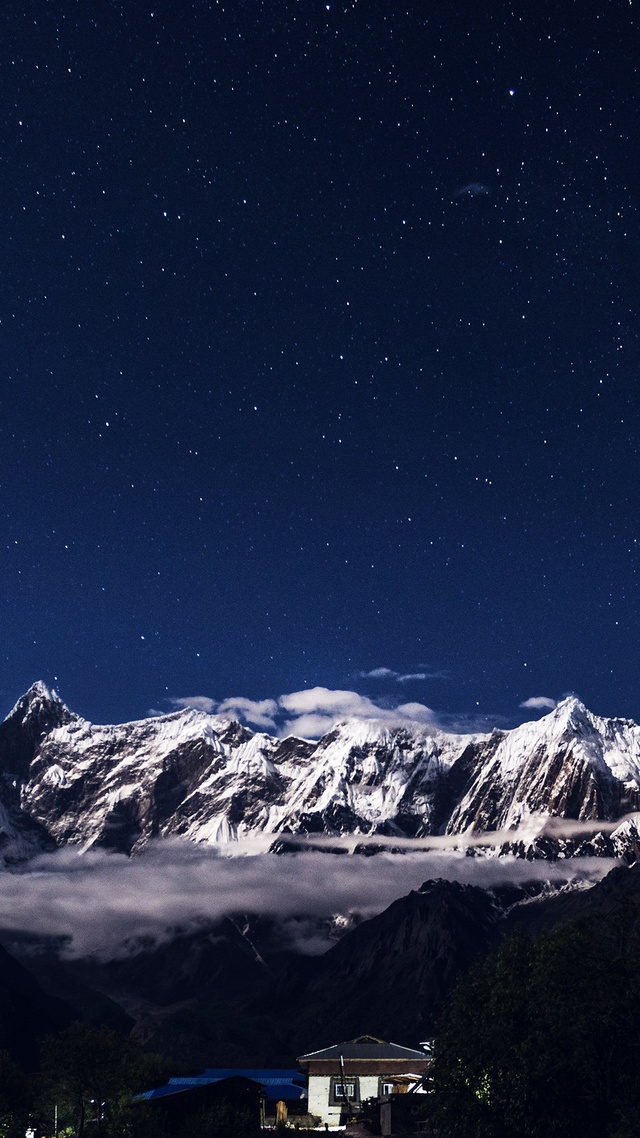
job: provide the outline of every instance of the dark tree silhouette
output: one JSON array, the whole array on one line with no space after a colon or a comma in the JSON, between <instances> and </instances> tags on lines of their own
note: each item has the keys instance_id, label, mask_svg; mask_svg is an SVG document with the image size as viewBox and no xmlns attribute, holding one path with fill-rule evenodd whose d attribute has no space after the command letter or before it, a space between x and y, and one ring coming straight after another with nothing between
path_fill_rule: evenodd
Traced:
<instances>
[{"instance_id":1,"label":"dark tree silhouette","mask_svg":"<svg viewBox=\"0 0 640 1138\"><path fill-rule=\"evenodd\" d=\"M0 1050L0 1135L4 1138L23 1138L29 1114L31 1103L31 1087L28 1077L17 1064L8 1052Z\"/></svg>"},{"instance_id":2,"label":"dark tree silhouette","mask_svg":"<svg viewBox=\"0 0 640 1138\"><path fill-rule=\"evenodd\" d=\"M74 1023L58 1036L46 1039L43 1046L42 1086L44 1095L58 1106L60 1121L71 1125L78 1138L101 1138L110 1133L127 1131L132 1113L132 1096L136 1093L162 1083L167 1075L166 1064L156 1056L146 1055L137 1041L120 1035L105 1027L94 1027L80 1023Z\"/></svg>"},{"instance_id":3,"label":"dark tree silhouette","mask_svg":"<svg viewBox=\"0 0 640 1138\"><path fill-rule=\"evenodd\" d=\"M640 934L637 909L631 906L609 916L559 928L535 941L511 939L460 982L438 1032L434 1078L434 1116L441 1138L549 1138L630 1138L637 1133L637 1120L640 1115Z\"/></svg>"}]
</instances>

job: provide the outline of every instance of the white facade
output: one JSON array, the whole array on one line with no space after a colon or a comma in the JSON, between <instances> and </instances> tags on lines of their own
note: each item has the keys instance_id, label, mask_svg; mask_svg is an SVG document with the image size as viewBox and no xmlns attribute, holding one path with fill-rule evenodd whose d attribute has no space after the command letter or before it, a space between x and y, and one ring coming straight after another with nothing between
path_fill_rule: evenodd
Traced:
<instances>
[{"instance_id":1,"label":"white facade","mask_svg":"<svg viewBox=\"0 0 640 1138\"><path fill-rule=\"evenodd\" d=\"M357 1115L365 1101L401 1092L417 1082L430 1066L430 1060L424 1052L387 1042L370 1035L361 1036L300 1056L298 1062L308 1076L308 1111L325 1125L334 1129L340 1126L347 1116Z\"/></svg>"},{"instance_id":2,"label":"white facade","mask_svg":"<svg viewBox=\"0 0 640 1138\"><path fill-rule=\"evenodd\" d=\"M309 1075L308 1084L308 1110L310 1114L318 1116L323 1124L328 1123L330 1127L336 1127L340 1125L341 1113L343 1108L344 1098L341 1102L333 1101L335 1097L332 1093L332 1086L336 1081L336 1077L327 1075ZM358 1104L366 1099L379 1097L380 1075L363 1075L351 1076L346 1072L344 1082L348 1086L356 1080L359 1088L357 1099Z\"/></svg>"},{"instance_id":3,"label":"white facade","mask_svg":"<svg viewBox=\"0 0 640 1138\"><path fill-rule=\"evenodd\" d=\"M329 1101L331 1080L330 1076L318 1075L309 1076L308 1085L308 1113L319 1117L322 1123L326 1122L330 1125L338 1125L340 1121L341 1108L337 1106L330 1106Z\"/></svg>"}]
</instances>

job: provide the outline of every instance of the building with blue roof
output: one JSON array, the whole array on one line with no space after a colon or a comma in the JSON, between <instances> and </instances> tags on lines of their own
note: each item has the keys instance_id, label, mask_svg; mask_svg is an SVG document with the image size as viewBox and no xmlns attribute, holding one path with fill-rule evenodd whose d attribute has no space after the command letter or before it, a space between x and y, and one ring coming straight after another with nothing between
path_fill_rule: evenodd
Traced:
<instances>
[{"instance_id":1,"label":"building with blue roof","mask_svg":"<svg viewBox=\"0 0 640 1138\"><path fill-rule=\"evenodd\" d=\"M173 1113L185 1114L193 1107L202 1105L228 1093L249 1095L252 1087L261 1102L261 1119L263 1124L271 1118L285 1119L289 1114L300 1115L305 1114L307 1109L306 1077L295 1069L229 1068L207 1068L200 1075L172 1077L165 1085L145 1091L135 1097L137 1101L156 1103L168 1106Z\"/></svg>"}]
</instances>

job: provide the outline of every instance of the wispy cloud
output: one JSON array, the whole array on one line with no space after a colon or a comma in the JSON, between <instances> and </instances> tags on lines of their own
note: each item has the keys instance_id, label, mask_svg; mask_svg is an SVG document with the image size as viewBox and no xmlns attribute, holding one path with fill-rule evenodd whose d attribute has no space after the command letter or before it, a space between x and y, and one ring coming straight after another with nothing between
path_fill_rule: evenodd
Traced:
<instances>
[{"instance_id":1,"label":"wispy cloud","mask_svg":"<svg viewBox=\"0 0 640 1138\"><path fill-rule=\"evenodd\" d=\"M358 678L381 679L392 679L394 680L398 678L399 674L391 669L384 667L378 667L367 671L360 671L355 674Z\"/></svg>"},{"instance_id":2,"label":"wispy cloud","mask_svg":"<svg viewBox=\"0 0 640 1138\"><path fill-rule=\"evenodd\" d=\"M541 709L553 710L557 706L557 702L553 698L542 696L537 696L535 697L531 697L519 704L520 707L526 709L543 710Z\"/></svg>"},{"instance_id":3,"label":"wispy cloud","mask_svg":"<svg viewBox=\"0 0 640 1138\"><path fill-rule=\"evenodd\" d=\"M485 196L491 194L492 190L490 185L476 181L465 184L457 189L454 194L454 198Z\"/></svg>"},{"instance_id":4,"label":"wispy cloud","mask_svg":"<svg viewBox=\"0 0 640 1138\"><path fill-rule=\"evenodd\" d=\"M423 670L404 673L385 667L377 667L367 671L360 671L356 673L357 678L392 681L398 683L404 683L437 679L448 679L448 673L443 670L431 671L433 670Z\"/></svg>"}]
</instances>

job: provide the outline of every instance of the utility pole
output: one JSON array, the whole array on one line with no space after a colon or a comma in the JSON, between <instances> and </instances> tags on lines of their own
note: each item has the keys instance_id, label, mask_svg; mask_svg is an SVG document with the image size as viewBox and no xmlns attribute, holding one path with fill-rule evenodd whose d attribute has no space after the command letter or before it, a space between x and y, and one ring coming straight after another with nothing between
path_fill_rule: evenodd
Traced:
<instances>
[{"instance_id":1,"label":"utility pole","mask_svg":"<svg viewBox=\"0 0 640 1138\"><path fill-rule=\"evenodd\" d=\"M343 1057L341 1053L339 1058L340 1064L343 1092L347 1107L347 1116L350 1117L351 1113L351 1107L345 1079L345 1070Z\"/></svg>"}]
</instances>

